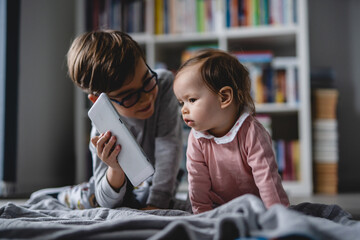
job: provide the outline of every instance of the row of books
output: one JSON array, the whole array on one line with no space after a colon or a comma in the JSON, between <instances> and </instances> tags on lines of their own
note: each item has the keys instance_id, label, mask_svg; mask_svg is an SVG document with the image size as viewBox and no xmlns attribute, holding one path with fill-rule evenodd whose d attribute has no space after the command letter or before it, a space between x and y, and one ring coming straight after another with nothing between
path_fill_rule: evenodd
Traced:
<instances>
[{"instance_id":1,"label":"row of books","mask_svg":"<svg viewBox=\"0 0 360 240\"><path fill-rule=\"evenodd\" d=\"M220 5L222 1L216 0L155 0L155 34L169 34L193 32L209 32L214 31L221 26L221 9Z\"/></svg>"},{"instance_id":2,"label":"row of books","mask_svg":"<svg viewBox=\"0 0 360 240\"><path fill-rule=\"evenodd\" d=\"M132 1L118 0L86 0L87 16L87 29L110 29L119 30L130 33L134 33L145 32L146 8L148 4L146 0L136 0Z\"/></svg>"},{"instance_id":3,"label":"row of books","mask_svg":"<svg viewBox=\"0 0 360 240\"><path fill-rule=\"evenodd\" d=\"M245 65L249 72L252 88L252 96L255 102L260 104L265 103L277 103L296 104L299 102L298 85L298 61L296 57L274 57L272 51L241 51L237 52L231 52L241 63ZM181 63L185 62L188 59L196 54L199 50L207 48L218 48L218 44L209 44L207 45L196 45L190 46L183 51L181 57Z\"/></svg>"},{"instance_id":4,"label":"row of books","mask_svg":"<svg viewBox=\"0 0 360 240\"><path fill-rule=\"evenodd\" d=\"M300 180L300 145L298 140L274 140L273 143L278 166L279 173L284 181L296 181Z\"/></svg>"},{"instance_id":5,"label":"row of books","mask_svg":"<svg viewBox=\"0 0 360 240\"><path fill-rule=\"evenodd\" d=\"M249 26L270 25L291 25L297 23L297 5L296 0L226 0L226 26L229 27Z\"/></svg>"},{"instance_id":6,"label":"row of books","mask_svg":"<svg viewBox=\"0 0 360 240\"><path fill-rule=\"evenodd\" d=\"M256 103L280 103L295 104L299 102L298 87L298 62L296 57L273 57L272 51L253 51L251 52L235 52L233 53L239 60L242 63L246 66L249 72L252 83L252 94L253 98Z\"/></svg>"},{"instance_id":7,"label":"row of books","mask_svg":"<svg viewBox=\"0 0 360 240\"><path fill-rule=\"evenodd\" d=\"M135 0L131 1L123 0L88 0L86 2L87 14L87 29L104 29L108 28L132 33L145 32L146 25L148 20L147 15L147 9L154 8L154 28L155 34L170 34L192 32L209 32L216 31L222 27L224 20L227 27L253 26L262 25L287 25L296 23L296 0L226 0L225 15L222 12L224 2L221 0L154 0L154 6L150 6L150 1L144 0Z\"/></svg>"}]
</instances>

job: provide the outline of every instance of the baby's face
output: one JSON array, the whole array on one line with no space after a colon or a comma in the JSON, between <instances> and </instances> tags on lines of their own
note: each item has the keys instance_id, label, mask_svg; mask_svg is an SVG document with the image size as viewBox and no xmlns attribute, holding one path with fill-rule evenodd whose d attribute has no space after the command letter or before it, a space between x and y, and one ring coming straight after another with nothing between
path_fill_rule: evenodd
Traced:
<instances>
[{"instance_id":1,"label":"baby's face","mask_svg":"<svg viewBox=\"0 0 360 240\"><path fill-rule=\"evenodd\" d=\"M218 133L218 129L221 125L222 120L221 111L221 97L210 90L203 81L199 69L199 64L191 66L187 66L178 73L175 79L173 87L174 92L182 108L181 109L183 120L188 126L198 131L206 132L207 131L216 136Z\"/></svg>"},{"instance_id":2,"label":"baby's face","mask_svg":"<svg viewBox=\"0 0 360 240\"><path fill-rule=\"evenodd\" d=\"M153 75L148 68L145 63L141 58L135 69L135 74L133 78L126 80L126 84L118 90L107 93L108 97L115 100L122 103L124 99L132 99L137 91L143 88L145 83L153 77ZM140 91L140 96L137 102L132 106L127 108L113 101L111 102L117 110L120 115L131 118L142 119L146 119L150 117L154 112L155 102L158 92L158 87L157 85L149 92ZM154 77L151 81L155 81Z\"/></svg>"}]
</instances>

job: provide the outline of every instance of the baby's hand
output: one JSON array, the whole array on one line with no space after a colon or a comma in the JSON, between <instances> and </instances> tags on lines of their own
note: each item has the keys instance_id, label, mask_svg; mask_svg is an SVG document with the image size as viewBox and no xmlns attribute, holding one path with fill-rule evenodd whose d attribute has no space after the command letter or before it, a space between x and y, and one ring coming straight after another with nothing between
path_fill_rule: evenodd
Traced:
<instances>
[{"instance_id":1,"label":"baby's hand","mask_svg":"<svg viewBox=\"0 0 360 240\"><path fill-rule=\"evenodd\" d=\"M151 205L147 205L146 207L140 209L143 210L151 210L160 209L156 207Z\"/></svg>"},{"instance_id":2,"label":"baby's hand","mask_svg":"<svg viewBox=\"0 0 360 240\"><path fill-rule=\"evenodd\" d=\"M92 144L96 147L97 151L97 154L100 159L111 168L116 169L120 169L120 165L118 163L117 159L117 155L120 153L121 147L120 145L116 145L116 137L112 135L110 131L103 133L99 136L96 136L91 139Z\"/></svg>"}]
</instances>

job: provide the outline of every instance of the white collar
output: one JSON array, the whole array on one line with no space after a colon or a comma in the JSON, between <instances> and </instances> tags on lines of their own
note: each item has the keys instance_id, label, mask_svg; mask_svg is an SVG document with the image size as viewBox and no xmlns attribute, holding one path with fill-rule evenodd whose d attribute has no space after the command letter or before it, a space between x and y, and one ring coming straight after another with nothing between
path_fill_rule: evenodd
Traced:
<instances>
[{"instance_id":1,"label":"white collar","mask_svg":"<svg viewBox=\"0 0 360 240\"><path fill-rule=\"evenodd\" d=\"M213 138L216 143L219 144L225 144L230 142L233 141L244 121L249 115L249 114L250 113L246 112L241 115L231 129L227 134L223 136L218 138L212 135L207 132L202 132L192 129L193 131L194 137L197 139L202 138L211 139Z\"/></svg>"}]
</instances>

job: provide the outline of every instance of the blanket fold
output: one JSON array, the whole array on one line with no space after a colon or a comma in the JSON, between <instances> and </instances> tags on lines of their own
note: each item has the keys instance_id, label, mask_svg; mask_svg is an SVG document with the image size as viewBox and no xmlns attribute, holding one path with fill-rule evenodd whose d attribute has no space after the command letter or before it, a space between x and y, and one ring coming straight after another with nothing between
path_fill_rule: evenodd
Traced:
<instances>
[{"instance_id":1,"label":"blanket fold","mask_svg":"<svg viewBox=\"0 0 360 240\"><path fill-rule=\"evenodd\" d=\"M342 239L356 239L360 234L360 222L351 219L351 215L343 210L338 206L306 203L287 208L281 205L275 205L267 210L261 200L254 195L245 195L237 198L213 210L196 215L180 210L149 210L145 211L127 208L118 208L114 209L102 208L79 210L72 210L63 205L54 198L43 195L30 199L23 205L17 205L10 202L0 208L0 238L9 239L13 238L20 239L149 239L153 240L166 239L187 239L191 240L206 239L231 239L251 237L261 239Z\"/></svg>"}]
</instances>

